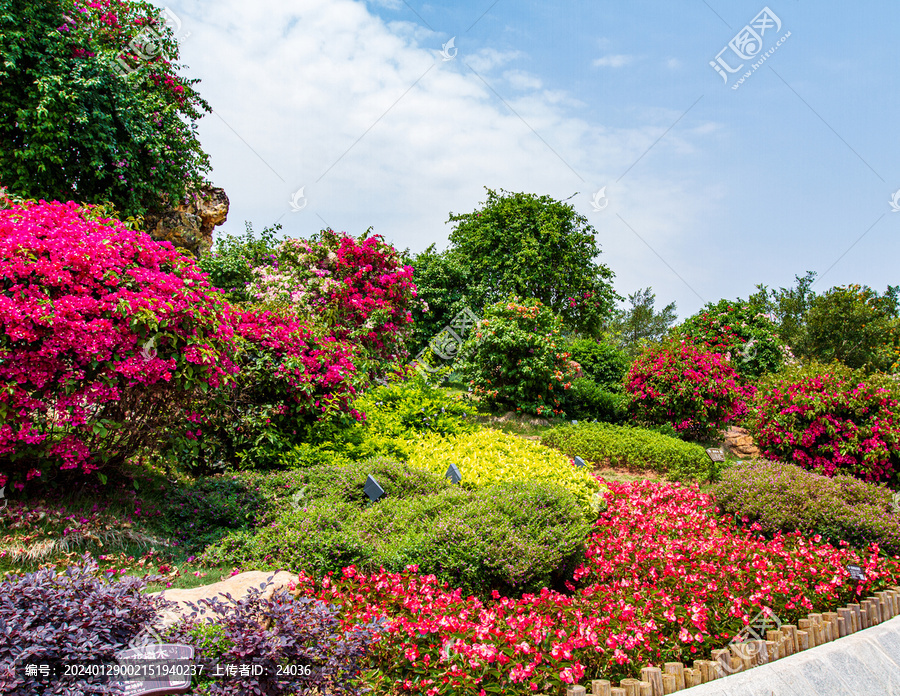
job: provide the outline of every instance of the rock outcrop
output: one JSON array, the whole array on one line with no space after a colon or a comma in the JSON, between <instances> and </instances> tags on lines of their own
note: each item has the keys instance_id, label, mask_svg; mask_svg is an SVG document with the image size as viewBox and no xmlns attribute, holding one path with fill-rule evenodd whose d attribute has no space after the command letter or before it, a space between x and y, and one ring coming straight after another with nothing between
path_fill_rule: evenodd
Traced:
<instances>
[{"instance_id":1,"label":"rock outcrop","mask_svg":"<svg viewBox=\"0 0 900 696\"><path fill-rule=\"evenodd\" d=\"M229 601L224 595L229 593L235 601L243 598L251 587L257 587L271 579L271 583L263 592L263 597L270 598L276 591L288 589L289 584L297 582L299 577L285 571L277 572L247 571L213 584L187 589L168 589L156 594L162 594L165 599L177 603L176 606L162 613L159 620L164 627L177 621L182 616L188 615L192 612L187 606L188 602L196 604L198 600L216 598L225 603Z\"/></svg>"},{"instance_id":2,"label":"rock outcrop","mask_svg":"<svg viewBox=\"0 0 900 696\"><path fill-rule=\"evenodd\" d=\"M177 247L186 249L196 256L208 251L212 246L214 228L226 221L229 208L229 200L224 189L205 185L196 193L191 195L187 202L155 214L148 213L144 219L144 229L153 238L160 241L168 241Z\"/></svg>"},{"instance_id":3,"label":"rock outcrop","mask_svg":"<svg viewBox=\"0 0 900 696\"><path fill-rule=\"evenodd\" d=\"M734 455L742 459L758 457L760 452L748 430L740 427L732 426L725 432L725 448Z\"/></svg>"}]
</instances>

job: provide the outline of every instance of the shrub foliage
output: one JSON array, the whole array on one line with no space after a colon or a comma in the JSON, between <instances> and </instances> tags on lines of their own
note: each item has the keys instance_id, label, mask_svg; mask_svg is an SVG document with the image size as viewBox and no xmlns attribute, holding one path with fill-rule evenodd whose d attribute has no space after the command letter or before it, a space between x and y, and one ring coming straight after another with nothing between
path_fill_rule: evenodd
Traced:
<instances>
[{"instance_id":1,"label":"shrub foliage","mask_svg":"<svg viewBox=\"0 0 900 696\"><path fill-rule=\"evenodd\" d=\"M9 475L18 484L52 469L78 469L88 473L110 463L122 462L144 445L154 443L182 406L199 395L230 382L238 368L233 361L237 346L232 325L234 314L218 294L212 292L203 274L168 243L160 243L109 218L96 219L74 203L40 203L0 209L0 381L0 487Z\"/></svg>"},{"instance_id":2,"label":"shrub foliage","mask_svg":"<svg viewBox=\"0 0 900 696\"><path fill-rule=\"evenodd\" d=\"M460 368L469 377L473 393L484 398L489 405L499 408L510 408L539 416L563 415L562 399L576 373L577 365L571 361L562 338L562 320L538 300L523 301L515 297L487 307L476 329L469 336L459 352Z\"/></svg>"},{"instance_id":3,"label":"shrub foliage","mask_svg":"<svg viewBox=\"0 0 900 696\"><path fill-rule=\"evenodd\" d=\"M475 489L503 482L550 481L569 489L586 509L598 509L602 487L588 471L574 467L571 460L558 452L533 442L494 430L483 430L451 438L435 436L424 439L413 451L409 460L410 465L420 467L444 476L451 463L456 465L461 473L463 487Z\"/></svg>"},{"instance_id":4,"label":"shrub foliage","mask_svg":"<svg viewBox=\"0 0 900 696\"><path fill-rule=\"evenodd\" d=\"M895 481L900 469L900 423L896 422L900 400L896 383L879 376L867 377L838 363L827 365L811 363L805 366L795 366L763 379L751 404L748 424L765 457L791 462L826 475L845 473L870 481Z\"/></svg>"},{"instance_id":5,"label":"shrub foliage","mask_svg":"<svg viewBox=\"0 0 900 696\"><path fill-rule=\"evenodd\" d=\"M66 666L115 663L115 654L153 623L158 612L169 604L159 596L153 597L143 593L144 583L137 578L129 577L114 581L98 573L96 563L86 556L82 564L69 566L61 575L51 568L24 575L10 575L0 582L0 625L4 634L0 644L0 692L14 696L102 693L108 677L67 674ZM25 663L49 665L54 676L25 676Z\"/></svg>"},{"instance_id":6,"label":"shrub foliage","mask_svg":"<svg viewBox=\"0 0 900 696\"><path fill-rule=\"evenodd\" d=\"M674 341L649 347L637 358L626 376L626 391L630 397L629 410L639 423L653 425L669 424L678 432L695 439L712 439L724 425L743 409L744 397L737 380L737 375L724 356L690 344Z\"/></svg>"},{"instance_id":7,"label":"shrub foliage","mask_svg":"<svg viewBox=\"0 0 900 696\"><path fill-rule=\"evenodd\" d=\"M559 450L570 457L580 456L587 461L605 465L651 469L673 480L690 481L706 478L710 474L709 459L701 446L659 433L630 426L617 426L605 423L580 423L555 427L540 438L542 444Z\"/></svg>"},{"instance_id":8,"label":"shrub foliage","mask_svg":"<svg viewBox=\"0 0 900 696\"><path fill-rule=\"evenodd\" d=\"M866 483L847 475L828 477L810 472L791 464L758 460L738 463L726 471L712 493L721 511L733 515L745 524L758 524L767 534L800 532L807 536L820 535L834 545L844 542L863 550L874 542L889 555L900 556L900 513L893 507L891 491L882 486Z\"/></svg>"}]
</instances>

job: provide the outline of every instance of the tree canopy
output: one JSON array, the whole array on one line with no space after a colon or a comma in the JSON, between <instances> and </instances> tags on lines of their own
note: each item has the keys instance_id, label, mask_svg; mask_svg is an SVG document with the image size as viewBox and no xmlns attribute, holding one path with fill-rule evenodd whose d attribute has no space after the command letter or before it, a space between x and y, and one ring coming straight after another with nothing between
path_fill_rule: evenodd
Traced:
<instances>
[{"instance_id":1,"label":"tree canopy","mask_svg":"<svg viewBox=\"0 0 900 696\"><path fill-rule=\"evenodd\" d=\"M127 0L42 0L35 2L0 0L0 183L22 197L80 201L87 203L112 202L123 216L138 215L170 201L177 201L199 186L211 166L198 141L195 122L210 108L194 89L195 81L177 75L178 46L172 28L152 3Z\"/></svg>"},{"instance_id":2,"label":"tree canopy","mask_svg":"<svg viewBox=\"0 0 900 696\"><path fill-rule=\"evenodd\" d=\"M449 222L457 223L451 233L449 254L467 270L469 276L468 297L481 308L511 295L537 299L561 316L568 328L597 336L608 320L618 297L610 283L615 274L606 266L595 261L600 252L592 228L585 217L576 213L572 205L547 196L501 191L500 195L487 188L488 197L481 207L470 213L450 215Z\"/></svg>"}]
</instances>

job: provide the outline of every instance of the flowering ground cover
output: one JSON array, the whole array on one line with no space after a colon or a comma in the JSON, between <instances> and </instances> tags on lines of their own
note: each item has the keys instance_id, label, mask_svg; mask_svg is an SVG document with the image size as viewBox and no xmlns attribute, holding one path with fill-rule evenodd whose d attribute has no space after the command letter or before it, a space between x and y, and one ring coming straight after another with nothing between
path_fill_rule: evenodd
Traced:
<instances>
[{"instance_id":1,"label":"flowering ground cover","mask_svg":"<svg viewBox=\"0 0 900 696\"><path fill-rule=\"evenodd\" d=\"M378 692L436 694L534 693L594 678L618 679L635 675L644 664L709 657L711 649L724 646L763 606L771 607L784 624L809 612L828 609L896 582L900 575L900 558L887 558L873 545L865 553L792 534L763 538L758 527L738 528L729 517L717 517L712 499L695 487L647 482L609 483L608 510L599 517L588 545L585 561L576 571L568 594L546 590L516 598L494 595L491 601L481 601L439 584L433 576L419 574L413 565L404 573L361 574L353 566L320 580L301 575L297 593L341 604L348 624L382 618L383 628L366 678ZM847 563L865 567L867 580L855 586L848 581Z\"/></svg>"}]
</instances>

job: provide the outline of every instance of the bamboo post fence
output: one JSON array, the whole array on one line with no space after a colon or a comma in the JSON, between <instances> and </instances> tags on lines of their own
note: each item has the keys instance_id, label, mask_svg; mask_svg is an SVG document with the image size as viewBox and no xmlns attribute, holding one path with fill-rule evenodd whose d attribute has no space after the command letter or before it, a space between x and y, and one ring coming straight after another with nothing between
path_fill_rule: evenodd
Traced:
<instances>
[{"instance_id":1,"label":"bamboo post fence","mask_svg":"<svg viewBox=\"0 0 900 696\"><path fill-rule=\"evenodd\" d=\"M878 592L858 603L850 604L833 612L813 613L798 621L796 625L782 625L779 630L768 630L765 639L730 644L727 649L712 650L712 660L695 660L690 666L677 662L667 662L661 667L651 665L641 669L641 679L622 679L617 687L608 680L598 679L592 680L589 687L574 685L566 689L565 696L662 696L675 693L731 674L749 669L846 636L900 615L900 586L894 586L887 590Z\"/></svg>"}]
</instances>

